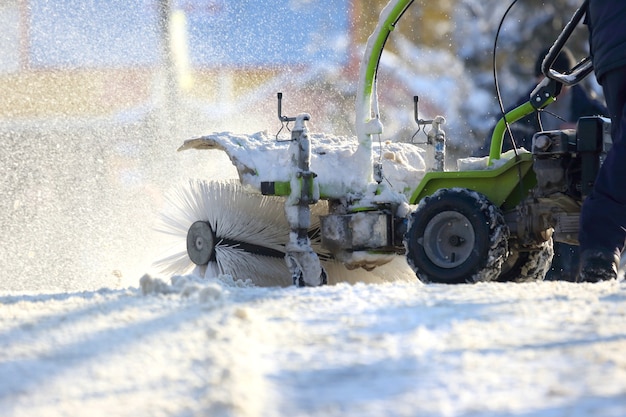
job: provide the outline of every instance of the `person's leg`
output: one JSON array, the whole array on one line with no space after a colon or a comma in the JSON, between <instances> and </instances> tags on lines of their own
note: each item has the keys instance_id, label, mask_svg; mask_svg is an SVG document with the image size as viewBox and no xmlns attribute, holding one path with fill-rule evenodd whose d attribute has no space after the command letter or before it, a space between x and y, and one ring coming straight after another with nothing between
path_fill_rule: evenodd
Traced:
<instances>
[{"instance_id":1,"label":"person's leg","mask_svg":"<svg viewBox=\"0 0 626 417\"><path fill-rule=\"evenodd\" d=\"M602 80L602 84L608 109L611 116L613 145L600 170L592 192L583 203L579 236L581 255L581 268L578 280L593 281L616 278L617 272L617 264L626 239L626 75L626 66L606 73Z\"/></svg>"}]
</instances>

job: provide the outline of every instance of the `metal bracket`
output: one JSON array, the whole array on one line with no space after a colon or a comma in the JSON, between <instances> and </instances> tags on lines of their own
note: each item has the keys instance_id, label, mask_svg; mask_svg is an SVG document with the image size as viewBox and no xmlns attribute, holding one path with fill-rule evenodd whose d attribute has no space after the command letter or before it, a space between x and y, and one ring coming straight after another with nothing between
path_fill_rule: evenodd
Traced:
<instances>
[{"instance_id":1,"label":"metal bracket","mask_svg":"<svg viewBox=\"0 0 626 417\"><path fill-rule=\"evenodd\" d=\"M306 121L310 120L310 114L302 113L295 117L289 117L282 114L282 93L278 92L277 96L278 102L278 117L282 126L275 138L286 127L291 133L289 151L291 155L291 176L290 185L291 191L285 202L285 212L290 228L289 240L285 246L286 252L285 259L288 268L292 275L294 286L319 286L327 283L327 273L321 265L318 255L313 251L308 233L310 225L310 205L315 204L319 197L319 187L316 180L317 175L309 169L311 156L310 143ZM294 122L294 129L289 129L288 124Z\"/></svg>"},{"instance_id":2,"label":"metal bracket","mask_svg":"<svg viewBox=\"0 0 626 417\"><path fill-rule=\"evenodd\" d=\"M411 142L417 144L426 144L424 143L433 144L430 142L428 142L428 135L426 131L425 133L424 126L433 124L433 120L427 120L419 118L419 98L417 95L413 97L414 101L414 119L418 127L416 131L411 138ZM422 130L427 136L427 142L415 142L415 136Z\"/></svg>"},{"instance_id":3,"label":"metal bracket","mask_svg":"<svg viewBox=\"0 0 626 417\"><path fill-rule=\"evenodd\" d=\"M282 115L282 92L277 92L278 110L278 117L281 123L281 127L275 136L277 141L286 141L293 140L293 138L288 140L283 139L283 140L279 139L279 135L282 131L282 130L286 128L288 132L291 132L289 125L290 122L295 122L298 117L290 117ZM309 120L308 116L305 120Z\"/></svg>"}]
</instances>

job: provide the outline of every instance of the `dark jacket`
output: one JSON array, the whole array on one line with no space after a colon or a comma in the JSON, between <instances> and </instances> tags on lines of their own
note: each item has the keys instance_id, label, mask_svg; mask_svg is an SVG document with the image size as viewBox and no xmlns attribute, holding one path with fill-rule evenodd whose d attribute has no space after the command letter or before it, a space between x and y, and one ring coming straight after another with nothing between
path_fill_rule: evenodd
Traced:
<instances>
[{"instance_id":1,"label":"dark jacket","mask_svg":"<svg viewBox=\"0 0 626 417\"><path fill-rule=\"evenodd\" d=\"M626 22L626 0L590 0L586 21L589 27L590 33L590 48L596 76L599 82L601 82L602 76L613 69L626 65L626 32L622 29Z\"/></svg>"}]
</instances>

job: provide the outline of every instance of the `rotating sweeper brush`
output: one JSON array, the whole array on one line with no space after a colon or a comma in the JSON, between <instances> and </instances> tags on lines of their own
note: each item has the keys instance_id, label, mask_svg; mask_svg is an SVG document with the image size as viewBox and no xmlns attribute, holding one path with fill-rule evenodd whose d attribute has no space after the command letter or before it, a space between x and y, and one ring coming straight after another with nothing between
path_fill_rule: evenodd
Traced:
<instances>
[{"instance_id":1,"label":"rotating sweeper brush","mask_svg":"<svg viewBox=\"0 0 626 417\"><path fill-rule=\"evenodd\" d=\"M418 98L414 97L414 118L425 139L413 137L395 142L384 140L377 98L377 72L384 45L413 0L392 0L382 11L376 29L368 39L360 71L356 102L356 138L350 139L308 131L306 112L294 117L282 116L281 92L278 96L278 117L282 124L294 123L289 140L261 132L251 135L215 133L185 141L179 149L217 149L226 152L237 170L240 184L196 181L177 195L175 212L165 216L166 231L180 236L184 249L160 263L174 269L193 263L203 276L222 274L269 284L321 285L328 282L325 265L341 264L345 269L371 271L405 254L407 263L421 281L451 284L482 281L525 281L542 279L550 266L553 240L575 244L581 203L589 192L610 143L610 120L598 117L580 119L576 130L536 132L531 152L521 148L501 153L507 126L553 103L562 86L578 83L593 69L587 59L563 75L549 68L587 9L581 6L546 57L542 68L546 77L531 94L528 101L504 115L493 131L489 156L458 161L458 170L446 168L444 118L439 115L428 121L418 118Z\"/></svg>"},{"instance_id":2,"label":"rotating sweeper brush","mask_svg":"<svg viewBox=\"0 0 626 417\"><path fill-rule=\"evenodd\" d=\"M233 182L209 182L197 180L189 182L188 186L169 196L167 210L162 214L161 231L173 237L182 244L173 249L174 253L157 264L167 272L183 273L195 267L197 274L204 276L210 274L253 275L268 279L274 276L285 276L287 271L283 260L284 250L281 251L288 231L288 226L282 220L282 206L275 199L260 196L253 198L243 191L241 186ZM242 230L247 232L242 236Z\"/></svg>"},{"instance_id":3,"label":"rotating sweeper brush","mask_svg":"<svg viewBox=\"0 0 626 417\"><path fill-rule=\"evenodd\" d=\"M284 215L284 204L281 199L245 191L241 185L231 181L210 181L192 180L188 185L169 196L167 207L163 213L158 231L170 236L175 240L170 255L156 263L157 267L168 273L186 273L195 268L195 273L202 276L215 276L224 274L243 279L252 278L258 285L287 285L292 283L285 259L286 251L285 244L289 239L290 227ZM314 221L310 232L313 245L319 245L319 234L315 237L319 222Z\"/></svg>"}]
</instances>

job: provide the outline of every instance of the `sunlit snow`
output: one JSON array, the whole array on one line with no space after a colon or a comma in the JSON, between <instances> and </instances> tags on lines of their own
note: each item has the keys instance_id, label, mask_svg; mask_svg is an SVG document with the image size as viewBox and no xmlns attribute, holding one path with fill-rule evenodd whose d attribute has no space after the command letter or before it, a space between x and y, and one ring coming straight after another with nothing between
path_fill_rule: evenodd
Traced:
<instances>
[{"instance_id":1,"label":"sunlit snow","mask_svg":"<svg viewBox=\"0 0 626 417\"><path fill-rule=\"evenodd\" d=\"M626 373L624 323L626 316L625 286L621 283L581 284L554 282L515 284L484 283L458 286L422 285L412 281L374 284L338 285L319 288L260 288L224 277L208 281L188 276L162 281L145 277L140 288L47 294L1 294L0 408L6 416L114 415L119 416L423 416L622 416L626 407Z\"/></svg>"}]
</instances>

